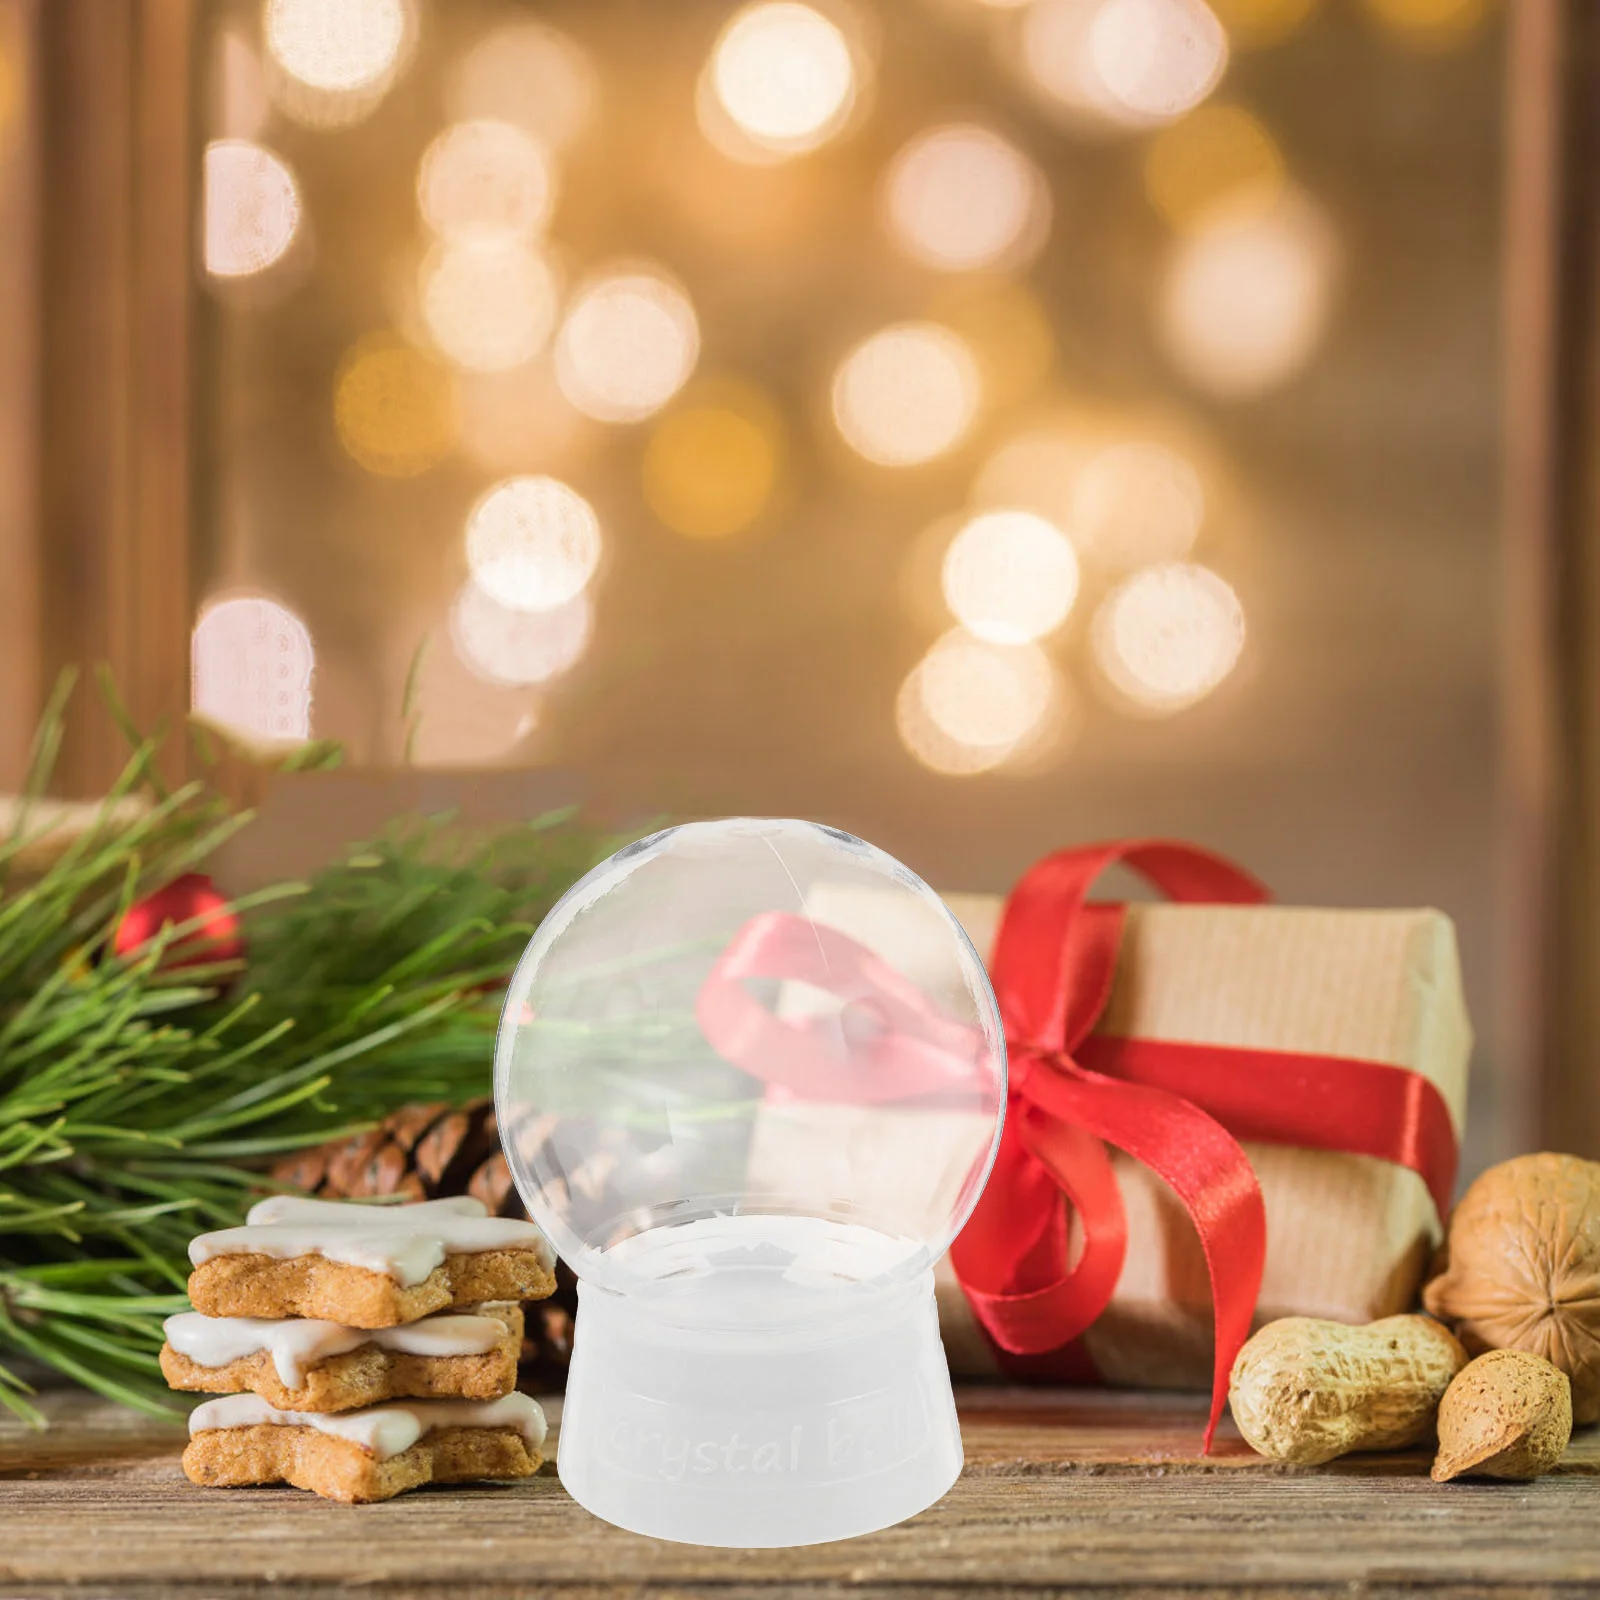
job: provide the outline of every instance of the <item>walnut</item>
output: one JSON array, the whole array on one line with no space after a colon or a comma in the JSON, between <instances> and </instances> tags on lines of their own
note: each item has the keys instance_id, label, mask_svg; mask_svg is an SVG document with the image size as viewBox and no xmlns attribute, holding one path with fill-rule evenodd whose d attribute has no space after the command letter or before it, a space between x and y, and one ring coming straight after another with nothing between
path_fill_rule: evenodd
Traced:
<instances>
[{"instance_id":1,"label":"walnut","mask_svg":"<svg viewBox=\"0 0 1600 1600\"><path fill-rule=\"evenodd\" d=\"M1475 1354L1492 1349L1519 1349L1545 1358L1571 1378L1573 1418L1581 1424L1600 1420L1600 1164L1565 1155L1545 1153L1516 1158L1489 1169L1471 1185L1450 1218L1444 1269L1427 1284L1423 1298L1428 1311L1453 1325L1467 1350Z\"/></svg>"}]
</instances>

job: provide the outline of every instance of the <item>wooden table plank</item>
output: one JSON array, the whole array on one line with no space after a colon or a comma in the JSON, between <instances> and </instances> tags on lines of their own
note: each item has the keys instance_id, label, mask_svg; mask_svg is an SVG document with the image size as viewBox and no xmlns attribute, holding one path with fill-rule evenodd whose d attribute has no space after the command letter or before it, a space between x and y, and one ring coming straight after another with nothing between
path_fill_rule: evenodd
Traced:
<instances>
[{"instance_id":1,"label":"wooden table plank","mask_svg":"<svg viewBox=\"0 0 1600 1600\"><path fill-rule=\"evenodd\" d=\"M972 1389L960 1397L969 1466L942 1504L896 1529L850 1542L788 1551L718 1551L631 1536L597 1522L568 1499L551 1471L524 1485L429 1490L382 1505L349 1509L286 1489L198 1492L183 1480L176 1461L182 1434L77 1394L48 1397L56 1425L43 1436L0 1424L0 1593L207 1596L313 1596L376 1587L390 1600L449 1587L456 1600L525 1596L759 1595L771 1600L836 1595L1107 1593L1211 1595L1248 1588L1254 1596L1497 1592L1508 1598L1574 1592L1600 1585L1600 1439L1582 1434L1557 1473L1534 1484L1431 1484L1421 1452L1354 1459L1311 1471L1266 1464L1229 1432L1212 1459L1196 1454L1203 1406L1198 1397Z\"/></svg>"}]
</instances>

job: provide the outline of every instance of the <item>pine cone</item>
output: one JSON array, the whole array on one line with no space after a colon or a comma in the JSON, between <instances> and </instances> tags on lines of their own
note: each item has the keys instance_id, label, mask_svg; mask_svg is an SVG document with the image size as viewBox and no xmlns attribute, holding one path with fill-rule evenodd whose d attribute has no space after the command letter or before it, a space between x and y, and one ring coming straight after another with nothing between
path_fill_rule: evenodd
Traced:
<instances>
[{"instance_id":1,"label":"pine cone","mask_svg":"<svg viewBox=\"0 0 1600 1600\"><path fill-rule=\"evenodd\" d=\"M272 1176L278 1182L322 1198L337 1199L398 1195L414 1202L468 1193L483 1202L493 1216L525 1216L500 1145L492 1100L483 1097L456 1109L442 1102L405 1107L362 1134L295 1153L274 1165ZM565 1263L557 1261L555 1294L525 1307L526 1333L518 1386L537 1394L564 1389L576 1306L576 1280Z\"/></svg>"}]
</instances>

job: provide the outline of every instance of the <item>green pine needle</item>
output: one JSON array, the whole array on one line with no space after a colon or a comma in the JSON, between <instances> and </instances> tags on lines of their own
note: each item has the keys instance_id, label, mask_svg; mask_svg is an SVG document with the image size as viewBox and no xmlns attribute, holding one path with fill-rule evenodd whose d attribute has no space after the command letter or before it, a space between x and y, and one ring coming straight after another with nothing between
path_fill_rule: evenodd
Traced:
<instances>
[{"instance_id":1,"label":"green pine needle","mask_svg":"<svg viewBox=\"0 0 1600 1600\"><path fill-rule=\"evenodd\" d=\"M165 1414L182 1407L164 1390L156 1363L163 1318L183 1308L188 1241L198 1231L235 1224L279 1154L357 1130L410 1102L480 1096L489 1085L500 988L531 932L554 899L613 846L558 812L484 840L471 838L447 818L419 819L390 829L303 884L281 884L235 903L248 941L244 964L174 967L168 953L192 928L169 928L127 960L110 954L113 931L130 904L195 868L249 819L199 783L167 791L155 776L156 741L141 737L109 684L102 684L133 754L96 821L37 878L24 882L17 865L34 831L25 808L10 839L0 835L0 1408L39 1421L19 1357L130 1405ZM45 793L73 685L68 676L57 687L36 736L26 795ZM143 793L151 807L134 819L113 810L116 799ZM330 765L336 755L320 746L297 765Z\"/></svg>"}]
</instances>

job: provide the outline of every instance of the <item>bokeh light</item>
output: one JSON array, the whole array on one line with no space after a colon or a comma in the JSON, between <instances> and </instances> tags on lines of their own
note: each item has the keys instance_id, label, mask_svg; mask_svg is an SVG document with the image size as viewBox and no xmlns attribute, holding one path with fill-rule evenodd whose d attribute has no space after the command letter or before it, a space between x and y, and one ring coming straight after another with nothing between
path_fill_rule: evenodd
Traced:
<instances>
[{"instance_id":1,"label":"bokeh light","mask_svg":"<svg viewBox=\"0 0 1600 1600\"><path fill-rule=\"evenodd\" d=\"M352 458L369 471L382 476L411 477L430 469L455 447L459 425L455 385L452 373L393 334L376 334L356 343L341 362L334 385L334 418L341 444Z\"/></svg>"},{"instance_id":2,"label":"bokeh light","mask_svg":"<svg viewBox=\"0 0 1600 1600\"><path fill-rule=\"evenodd\" d=\"M1144 164L1144 187L1151 204L1171 224L1182 231L1194 227L1217 203L1269 205L1281 195L1285 180L1285 163L1275 140L1263 124L1241 106L1213 104L1205 106L1160 132L1147 147Z\"/></svg>"},{"instance_id":3,"label":"bokeh light","mask_svg":"<svg viewBox=\"0 0 1600 1600\"><path fill-rule=\"evenodd\" d=\"M516 240L502 240L435 246L421 268L420 304L428 332L442 354L465 369L482 372L500 371L528 361L543 347L556 320L558 294L555 277L546 259Z\"/></svg>"},{"instance_id":4,"label":"bokeh light","mask_svg":"<svg viewBox=\"0 0 1600 1600\"><path fill-rule=\"evenodd\" d=\"M1016 45L1026 83L1040 94L1047 109L1060 114L1072 123L1092 127L1125 128L1141 126L1145 122L1114 96L1101 78L1093 53L1091 30L1104 0L1037 0L1023 13Z\"/></svg>"},{"instance_id":5,"label":"bokeh light","mask_svg":"<svg viewBox=\"0 0 1600 1600\"><path fill-rule=\"evenodd\" d=\"M1269 47L1280 43L1300 30L1316 11L1321 0L1210 0L1210 4L1223 24L1234 47L1246 50Z\"/></svg>"},{"instance_id":6,"label":"bokeh light","mask_svg":"<svg viewBox=\"0 0 1600 1600\"><path fill-rule=\"evenodd\" d=\"M933 770L954 775L990 770L1005 762L1041 731L1057 699L1056 677L1045 655L1034 645L1003 647L956 628L940 638L905 678L896 700L896 725L903 744L916 759Z\"/></svg>"},{"instance_id":7,"label":"bokeh light","mask_svg":"<svg viewBox=\"0 0 1600 1600\"><path fill-rule=\"evenodd\" d=\"M205 148L203 170L203 256L207 272L218 278L239 278L262 272L280 260L292 246L301 222L301 199L293 173L281 158L263 146L244 140L215 140Z\"/></svg>"},{"instance_id":8,"label":"bokeh light","mask_svg":"<svg viewBox=\"0 0 1600 1600\"><path fill-rule=\"evenodd\" d=\"M577 292L562 324L555 347L556 376L563 392L578 410L603 422L628 422L646 417L664 405L689 378L699 354L699 329L693 306L681 287L653 267L614 269L597 276Z\"/></svg>"},{"instance_id":9,"label":"bokeh light","mask_svg":"<svg viewBox=\"0 0 1600 1600\"><path fill-rule=\"evenodd\" d=\"M283 111L306 125L323 128L347 126L364 118L377 106L399 73L413 36L409 0L266 0L263 32L270 62L275 70L270 86Z\"/></svg>"},{"instance_id":10,"label":"bokeh light","mask_svg":"<svg viewBox=\"0 0 1600 1600\"><path fill-rule=\"evenodd\" d=\"M487 682L513 686L543 684L569 670L586 651L593 632L593 606L587 594L581 592L563 603L548 609L529 611L503 606L470 579L460 590L450 612L450 630L453 643L464 664Z\"/></svg>"},{"instance_id":11,"label":"bokeh light","mask_svg":"<svg viewBox=\"0 0 1600 1600\"><path fill-rule=\"evenodd\" d=\"M494 486L470 511L466 529L466 557L475 584L502 606L521 611L546 611L570 601L585 588L599 565L602 541L598 517L587 501L567 485L545 475L513 478Z\"/></svg>"},{"instance_id":12,"label":"bokeh light","mask_svg":"<svg viewBox=\"0 0 1600 1600\"><path fill-rule=\"evenodd\" d=\"M1204 525L1216 475L1208 451L1190 426L1166 415L1072 407L1043 418L1002 440L986 457L975 476L968 500L983 510L1022 508L1039 514L1067 534L1086 568L1112 575L1152 563L1177 561L1190 553Z\"/></svg>"},{"instance_id":13,"label":"bokeh light","mask_svg":"<svg viewBox=\"0 0 1600 1600\"><path fill-rule=\"evenodd\" d=\"M1179 116L1199 105L1220 80L1228 60L1227 37L1214 12L1201 0L1101 0L1089 30L1089 45L1094 71L1112 98L1138 117L1164 120Z\"/></svg>"},{"instance_id":14,"label":"bokeh light","mask_svg":"<svg viewBox=\"0 0 1600 1600\"><path fill-rule=\"evenodd\" d=\"M1098 443L1081 424L1065 419L1058 423L1041 423L1008 437L989 453L978 470L969 495L973 505L984 508L1023 508L1036 512L1075 538L1073 527L1076 510L1074 492L1078 473Z\"/></svg>"},{"instance_id":15,"label":"bokeh light","mask_svg":"<svg viewBox=\"0 0 1600 1600\"><path fill-rule=\"evenodd\" d=\"M1332 235L1321 213L1304 197L1288 195L1267 211L1254 206L1219 211L1178 242L1167 269L1160 307L1160 330L1168 355L1191 382L1225 399L1255 396L1283 383L1304 366L1321 340L1330 307L1334 262Z\"/></svg>"},{"instance_id":16,"label":"bokeh light","mask_svg":"<svg viewBox=\"0 0 1600 1600\"><path fill-rule=\"evenodd\" d=\"M242 595L216 601L204 607L193 633L191 647L191 707L196 716L249 743L276 745L305 741L310 735L315 654L309 629L291 609L264 595Z\"/></svg>"},{"instance_id":17,"label":"bokeh light","mask_svg":"<svg viewBox=\"0 0 1600 1600\"><path fill-rule=\"evenodd\" d=\"M408 754L412 764L422 767L480 767L511 762L540 724L541 707L538 689L489 682L462 659L456 648L429 648L424 651L417 680L417 721Z\"/></svg>"},{"instance_id":18,"label":"bokeh light","mask_svg":"<svg viewBox=\"0 0 1600 1600\"><path fill-rule=\"evenodd\" d=\"M882 465L905 466L920 464L944 454L962 440L974 422L981 393L976 363L964 342L947 329L932 323L903 323L885 328L858 344L841 363L833 382L833 416L846 442L866 459Z\"/></svg>"},{"instance_id":19,"label":"bokeh light","mask_svg":"<svg viewBox=\"0 0 1600 1600\"><path fill-rule=\"evenodd\" d=\"M747 527L760 515L774 491L782 452L782 425L776 409L766 395L751 385L730 382L710 386L660 419L653 431L643 460L643 484L646 501L665 524L688 537L708 539L726 537Z\"/></svg>"},{"instance_id":20,"label":"bokeh light","mask_svg":"<svg viewBox=\"0 0 1600 1600\"><path fill-rule=\"evenodd\" d=\"M739 11L726 25L713 47L700 94L701 125L708 137L728 154L749 159L778 159L812 150L836 134L848 120L856 92L856 65L848 38L833 21L812 7L789 0L762 0ZM739 137L728 139L724 118Z\"/></svg>"},{"instance_id":21,"label":"bokeh light","mask_svg":"<svg viewBox=\"0 0 1600 1600\"><path fill-rule=\"evenodd\" d=\"M1204 100L1221 78L1228 60L1228 37L1213 11L1201 0L1037 0L1023 15L1014 45L1024 80L1042 96L1046 107L1073 123L1115 130L1153 127L1182 115Z\"/></svg>"},{"instance_id":22,"label":"bokeh light","mask_svg":"<svg viewBox=\"0 0 1600 1600\"><path fill-rule=\"evenodd\" d=\"M1486 0L1363 0L1367 11L1404 43L1421 50L1442 50L1452 48L1469 37L1483 20L1487 11Z\"/></svg>"},{"instance_id":23,"label":"bokeh light","mask_svg":"<svg viewBox=\"0 0 1600 1600\"><path fill-rule=\"evenodd\" d=\"M542 23L530 20L505 24L488 32L472 46L453 71L447 97L453 114L461 120L487 119L507 122L524 129L551 150L561 150L579 138L594 119L598 102L598 84L594 68L586 52L571 38Z\"/></svg>"},{"instance_id":24,"label":"bokeh light","mask_svg":"<svg viewBox=\"0 0 1600 1600\"><path fill-rule=\"evenodd\" d=\"M981 514L968 521L951 542L942 566L942 588L950 610L970 634L993 643L1023 645L1057 629L1072 609L1079 587L1079 565L1072 544L1060 529L1033 512L999 509Z\"/></svg>"},{"instance_id":25,"label":"bokeh light","mask_svg":"<svg viewBox=\"0 0 1600 1600\"><path fill-rule=\"evenodd\" d=\"M517 367L494 373L463 373L458 381L462 451L477 465L494 474L516 474L546 468L574 451L589 424L570 404L556 382L553 364L547 353Z\"/></svg>"},{"instance_id":26,"label":"bokeh light","mask_svg":"<svg viewBox=\"0 0 1600 1600\"><path fill-rule=\"evenodd\" d=\"M928 266L951 271L1020 266L1037 254L1048 233L1051 207L1048 187L1040 170L1017 147L990 129L968 123L939 127L914 137L897 155L888 171L884 196L885 213L892 238L907 255Z\"/></svg>"},{"instance_id":27,"label":"bokeh light","mask_svg":"<svg viewBox=\"0 0 1600 1600\"><path fill-rule=\"evenodd\" d=\"M1189 564L1170 564L1145 569L1127 579L1104 600L1095 617L1093 644L1097 664L1110 686L1131 706L1155 714L1176 711L1206 696L1230 674L1238 660L1245 640L1245 619L1238 597L1224 580L1205 567Z\"/></svg>"},{"instance_id":28,"label":"bokeh light","mask_svg":"<svg viewBox=\"0 0 1600 1600\"><path fill-rule=\"evenodd\" d=\"M555 201L555 170L547 151L524 130L506 121L473 120L455 123L441 132L425 151L418 173L418 202L424 220L436 235L451 243L514 239L532 234L543 228Z\"/></svg>"},{"instance_id":29,"label":"bokeh light","mask_svg":"<svg viewBox=\"0 0 1600 1600\"><path fill-rule=\"evenodd\" d=\"M351 91L371 87L396 65L405 39L407 19L403 0L267 0L265 11L265 39L272 56L287 72L312 88L335 91Z\"/></svg>"},{"instance_id":30,"label":"bokeh light","mask_svg":"<svg viewBox=\"0 0 1600 1600\"><path fill-rule=\"evenodd\" d=\"M1082 463L1073 479L1071 533L1080 550L1101 569L1126 570L1152 563L1171 563L1190 552L1204 523L1207 496L1199 473L1191 461L1170 446L1153 440L1133 439L1096 449Z\"/></svg>"}]
</instances>

